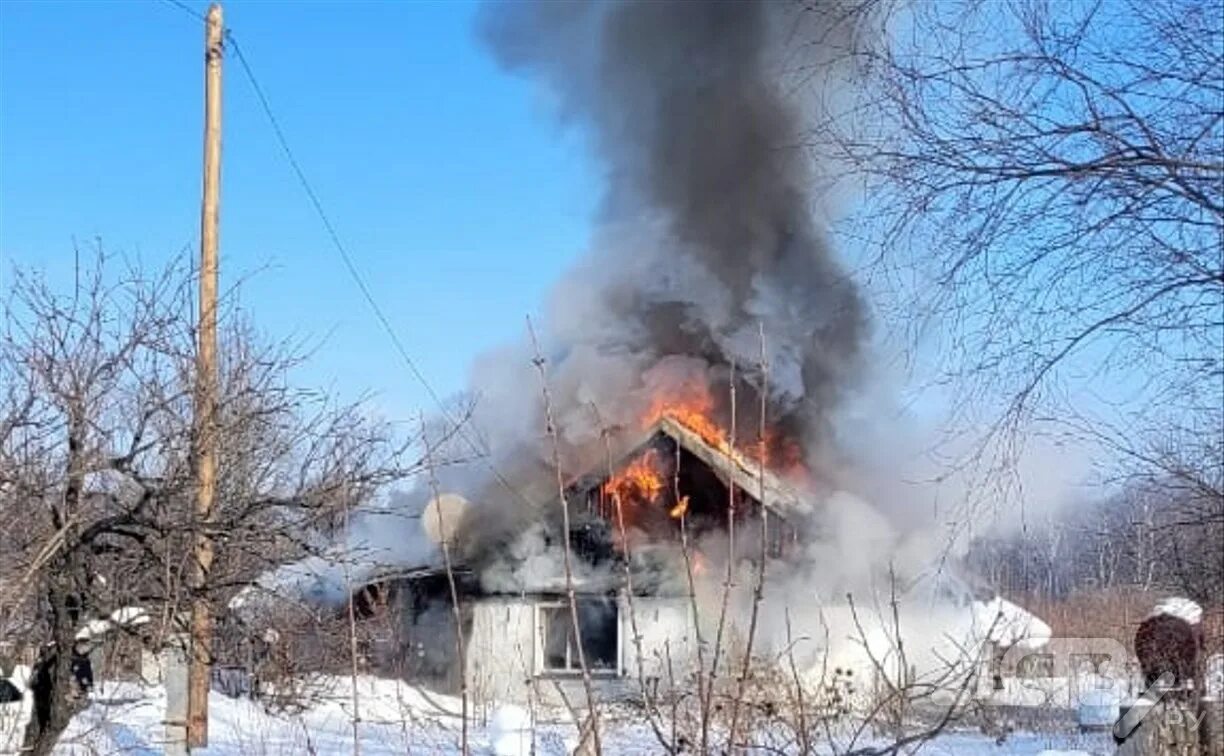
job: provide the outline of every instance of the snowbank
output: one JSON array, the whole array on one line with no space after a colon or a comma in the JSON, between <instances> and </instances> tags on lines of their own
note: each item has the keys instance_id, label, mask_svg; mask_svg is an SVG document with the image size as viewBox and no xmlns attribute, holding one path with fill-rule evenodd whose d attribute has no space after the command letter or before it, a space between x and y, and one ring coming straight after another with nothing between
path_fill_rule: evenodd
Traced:
<instances>
[{"instance_id":1,"label":"snowbank","mask_svg":"<svg viewBox=\"0 0 1224 756\"><path fill-rule=\"evenodd\" d=\"M1052 638L1052 628L1039 618L1021 607L996 595L992 600L981 602L974 602L972 609L974 625L979 631L985 633L990 641L1006 648L1014 646L1018 644L1031 649L1041 648Z\"/></svg>"}]
</instances>

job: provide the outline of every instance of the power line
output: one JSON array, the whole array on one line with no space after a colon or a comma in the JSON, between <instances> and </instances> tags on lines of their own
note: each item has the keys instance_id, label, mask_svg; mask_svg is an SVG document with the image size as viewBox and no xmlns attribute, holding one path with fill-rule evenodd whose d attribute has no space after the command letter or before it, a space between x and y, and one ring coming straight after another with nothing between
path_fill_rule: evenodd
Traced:
<instances>
[{"instance_id":1,"label":"power line","mask_svg":"<svg viewBox=\"0 0 1224 756\"><path fill-rule=\"evenodd\" d=\"M339 237L317 194L308 180L295 156L262 88L255 76L241 47L231 30L226 29L226 37L254 91L289 164L323 225L331 242L340 256L348 273L358 287L364 299L372 310L415 379L424 387L431 398L445 412L440 398L418 368L390 323L383 310L378 304Z\"/></svg>"},{"instance_id":2,"label":"power line","mask_svg":"<svg viewBox=\"0 0 1224 756\"><path fill-rule=\"evenodd\" d=\"M194 10L179 0L162 0L166 3L179 9L197 19L202 23L206 21L205 15L199 12Z\"/></svg>"},{"instance_id":3,"label":"power line","mask_svg":"<svg viewBox=\"0 0 1224 756\"><path fill-rule=\"evenodd\" d=\"M347 272L356 285L414 379L423 387L442 415L455 429L456 433L470 446L476 457L480 459L502 486L523 502L530 505L530 500L517 490L482 451L479 444L468 435L463 423L453 418L440 397L412 358L358 270L295 155L263 89L232 30L227 27L224 34L257 98L287 161L324 227L328 237L341 259ZM162 0L202 22L206 20L205 16L178 0Z\"/></svg>"}]
</instances>

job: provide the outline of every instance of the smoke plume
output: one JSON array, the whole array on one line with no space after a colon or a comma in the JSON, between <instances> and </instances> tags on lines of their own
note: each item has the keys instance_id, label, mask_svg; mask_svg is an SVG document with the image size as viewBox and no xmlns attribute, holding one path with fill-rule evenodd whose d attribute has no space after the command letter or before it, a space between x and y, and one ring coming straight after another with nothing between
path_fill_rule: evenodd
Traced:
<instances>
[{"instance_id":1,"label":"smoke plume","mask_svg":"<svg viewBox=\"0 0 1224 756\"><path fill-rule=\"evenodd\" d=\"M797 110L779 88L779 67L800 23L807 38L838 46L834 12L810 13L790 4L633 0L614 3L511 3L488 6L479 28L503 67L538 82L554 100L562 117L588 134L607 176L599 227L588 256L556 287L544 336L563 441L571 451L589 443L598 424L626 423L655 385L704 383L720 401L719 413L726 419L727 370L734 364L742 377L741 428L755 428L758 406L753 394L767 382L770 424L780 435L798 441L813 455L830 441L829 416L859 371L868 324L859 292L841 269L814 222L810 189L819 166L795 146L803 133ZM539 412L521 412L513 418L497 407L511 385L521 407L525 384L503 368L509 351L478 366L473 383L482 405L475 422L494 440L516 445L519 430L538 438ZM757 374L764 341L769 379Z\"/></svg>"},{"instance_id":2,"label":"smoke plume","mask_svg":"<svg viewBox=\"0 0 1224 756\"><path fill-rule=\"evenodd\" d=\"M713 412L724 427L738 426L737 446L754 443L763 392L772 440L798 450L819 491L809 491L811 515L798 563L774 577L762 626L764 646L788 646L790 618L842 641L853 636L859 619L837 605L849 593L887 596L875 582L885 565L911 586L931 554L923 534L909 532L861 498L835 492L847 479L833 420L863 382L869 323L860 292L839 264L814 218L820 209L810 192L828 170L801 145L804 127L797 102L779 86L793 48L801 45L805 64L827 70L807 82L806 97L836 97L837 66L855 31L836 0L816 4L679 0L622 0L615 2L518 2L487 6L479 31L502 66L542 87L566 123L587 134L606 178L598 222L588 252L556 285L539 331L564 477L589 472L605 464L608 433L637 427L653 399L697 392L714 398ZM473 505L460 528L455 559L478 574L485 590L507 592L555 590L562 567L554 505L558 492L533 346L525 338L477 358L470 374L471 412L462 434L437 429L453 446L434 453L471 462L439 468L440 489L462 495ZM696 549L712 557L698 591L718 590L730 568L737 574L736 615L746 617L754 571L723 543L712 533ZM598 583L603 576L579 566L581 584ZM429 495L424 489L412 493L415 512ZM733 414L727 398L732 381L739 401ZM472 463L473 444L484 460Z\"/></svg>"}]
</instances>

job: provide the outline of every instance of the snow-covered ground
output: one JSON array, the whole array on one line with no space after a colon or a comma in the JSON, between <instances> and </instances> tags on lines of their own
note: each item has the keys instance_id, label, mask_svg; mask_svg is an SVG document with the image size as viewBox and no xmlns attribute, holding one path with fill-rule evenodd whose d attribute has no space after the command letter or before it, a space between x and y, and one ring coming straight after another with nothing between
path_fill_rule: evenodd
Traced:
<instances>
[{"instance_id":1,"label":"snow-covered ground","mask_svg":"<svg viewBox=\"0 0 1224 756\"><path fill-rule=\"evenodd\" d=\"M213 694L210 703L210 747L195 754L213 756L316 754L324 756L354 753L354 737L358 738L363 756L387 754L458 754L460 739L459 701L453 698L426 693L406 684L364 677L358 683L359 724L354 734L351 682L341 679L329 680L318 703L297 715L271 714L256 702ZM100 683L90 706L74 720L56 753L70 754L151 756L163 754L164 689L130 683ZM517 708L477 713L468 736L473 754L534 753L545 756L569 753L575 745L576 727L559 711L538 715L533 727L530 714ZM1024 754L1032 756L1049 751L1112 754L1113 744L1103 735L1012 733L1001 745L992 737L975 732L951 732L923 745L922 752L952 756L978 756L982 754ZM654 754L662 752L648 726L626 711L606 711L604 727L604 751L610 754ZM9 747L17 742L28 710L28 696L24 714L18 714L15 705L0 714L0 753L14 753L4 749L3 736L10 735Z\"/></svg>"},{"instance_id":2,"label":"snow-covered ground","mask_svg":"<svg viewBox=\"0 0 1224 756\"><path fill-rule=\"evenodd\" d=\"M214 692L210 699L210 748L192 752L201 756L251 756L303 754L326 756L354 753L354 737L359 739L362 756L459 753L461 737L460 702L455 698L435 695L396 681L373 678L359 678L356 701L359 723L354 733L354 702L350 680L333 678L321 685L317 703L299 714L273 714L251 699L232 699ZM164 753L165 688L131 683L101 682L93 694L91 706L75 718L56 753L70 754L154 756ZM530 753L533 745L537 754L567 754L577 729L569 721L558 721L556 713L533 724L527 711L510 709L477 715L469 730L469 743L473 753L494 753L495 744L505 749L517 739L515 753ZM29 709L28 695L18 715L18 705L5 706L0 754L15 753ZM617 753L656 753L649 731L630 725L617 729ZM497 724L512 728L522 727L521 733L500 731Z\"/></svg>"}]
</instances>

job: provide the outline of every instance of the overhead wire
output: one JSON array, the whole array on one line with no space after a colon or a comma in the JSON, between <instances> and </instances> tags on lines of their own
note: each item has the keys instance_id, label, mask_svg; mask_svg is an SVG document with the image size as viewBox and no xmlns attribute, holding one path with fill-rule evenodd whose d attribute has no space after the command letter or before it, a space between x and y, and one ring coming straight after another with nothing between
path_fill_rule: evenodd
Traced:
<instances>
[{"instance_id":1,"label":"overhead wire","mask_svg":"<svg viewBox=\"0 0 1224 756\"><path fill-rule=\"evenodd\" d=\"M224 40L232 50L268 121L285 158L321 222L332 245L339 256L346 270L410 373L436 405L441 416L448 422L499 482L504 487L521 501L530 505L530 500L516 488L492 462L479 443L471 438L464 423L452 417L444 402L413 359L360 273L290 145L287 138L264 90L232 29L225 27ZM162 0L202 22L207 20L205 16L179 0Z\"/></svg>"},{"instance_id":2,"label":"overhead wire","mask_svg":"<svg viewBox=\"0 0 1224 756\"><path fill-rule=\"evenodd\" d=\"M181 10L202 22L207 20L205 15L193 9L179 0L162 0L166 3Z\"/></svg>"}]
</instances>

